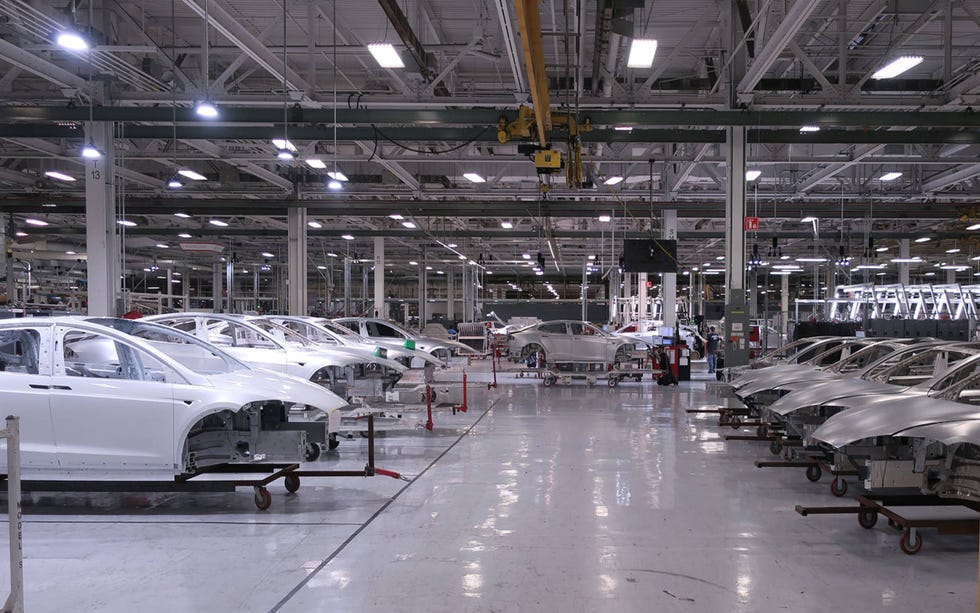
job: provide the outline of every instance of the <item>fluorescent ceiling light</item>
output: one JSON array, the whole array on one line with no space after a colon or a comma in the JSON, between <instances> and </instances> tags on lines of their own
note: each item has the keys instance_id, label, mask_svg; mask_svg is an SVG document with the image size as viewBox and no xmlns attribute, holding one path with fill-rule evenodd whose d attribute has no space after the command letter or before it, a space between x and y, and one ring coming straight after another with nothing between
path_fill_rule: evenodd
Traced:
<instances>
[{"instance_id":1,"label":"fluorescent ceiling light","mask_svg":"<svg viewBox=\"0 0 980 613\"><path fill-rule=\"evenodd\" d=\"M820 127L818 126L810 125L800 126L800 133L805 133L820 132Z\"/></svg>"},{"instance_id":2,"label":"fluorescent ceiling light","mask_svg":"<svg viewBox=\"0 0 980 613\"><path fill-rule=\"evenodd\" d=\"M425 266L425 270L426 270L430 271L434 269L430 266Z\"/></svg>"},{"instance_id":3,"label":"fluorescent ceiling light","mask_svg":"<svg viewBox=\"0 0 980 613\"><path fill-rule=\"evenodd\" d=\"M601 215L597 218L599 222L610 222L611 220L611 216L609 215Z\"/></svg>"},{"instance_id":4,"label":"fluorescent ceiling light","mask_svg":"<svg viewBox=\"0 0 980 613\"><path fill-rule=\"evenodd\" d=\"M186 219L191 218L191 215L182 212L178 212L174 214L174 215L180 218Z\"/></svg>"},{"instance_id":5,"label":"fluorescent ceiling light","mask_svg":"<svg viewBox=\"0 0 980 613\"><path fill-rule=\"evenodd\" d=\"M588 258L586 259L590 260L594 260L595 259L595 255L590 255L586 257Z\"/></svg>"},{"instance_id":6,"label":"fluorescent ceiling light","mask_svg":"<svg viewBox=\"0 0 980 613\"><path fill-rule=\"evenodd\" d=\"M526 260L530 260L531 257L530 254L524 253L526 254L522 254L522 258Z\"/></svg>"},{"instance_id":7,"label":"fluorescent ceiling light","mask_svg":"<svg viewBox=\"0 0 980 613\"><path fill-rule=\"evenodd\" d=\"M349 234L345 234L340 237L344 239L345 240L354 240L354 236L353 236Z\"/></svg>"},{"instance_id":8,"label":"fluorescent ceiling light","mask_svg":"<svg viewBox=\"0 0 980 613\"><path fill-rule=\"evenodd\" d=\"M161 243L159 243L155 245L158 248L165 249L169 249L169 245L168 245Z\"/></svg>"},{"instance_id":9,"label":"fluorescent ceiling light","mask_svg":"<svg viewBox=\"0 0 980 613\"><path fill-rule=\"evenodd\" d=\"M535 273L535 275L539 276L543 276L543 271L539 270L538 269Z\"/></svg>"},{"instance_id":10,"label":"fluorescent ceiling light","mask_svg":"<svg viewBox=\"0 0 980 613\"><path fill-rule=\"evenodd\" d=\"M762 174L760 170L750 170L745 172L745 179L748 181L754 181L759 178Z\"/></svg>"},{"instance_id":11,"label":"fluorescent ceiling light","mask_svg":"<svg viewBox=\"0 0 980 613\"><path fill-rule=\"evenodd\" d=\"M633 130L633 126L627 125L616 125L618 126L614 126L614 130L617 131L623 131L628 132Z\"/></svg>"},{"instance_id":12,"label":"fluorescent ceiling light","mask_svg":"<svg viewBox=\"0 0 980 613\"><path fill-rule=\"evenodd\" d=\"M931 240L931 237L922 237L915 239L915 241L913 242L919 243L923 243L927 242Z\"/></svg>"},{"instance_id":13,"label":"fluorescent ceiling light","mask_svg":"<svg viewBox=\"0 0 980 613\"><path fill-rule=\"evenodd\" d=\"M272 144L278 149L285 149L293 152L297 151L295 145L286 139L272 139Z\"/></svg>"},{"instance_id":14,"label":"fluorescent ceiling light","mask_svg":"<svg viewBox=\"0 0 980 613\"><path fill-rule=\"evenodd\" d=\"M878 247L876 250L876 252L881 253L886 252L890 249L887 247Z\"/></svg>"},{"instance_id":15,"label":"fluorescent ceiling light","mask_svg":"<svg viewBox=\"0 0 980 613\"><path fill-rule=\"evenodd\" d=\"M409 262L409 265L416 266L418 265L418 262L414 260Z\"/></svg>"},{"instance_id":16,"label":"fluorescent ceiling light","mask_svg":"<svg viewBox=\"0 0 980 613\"><path fill-rule=\"evenodd\" d=\"M229 225L227 222L217 219L212 219L208 221L212 225L220 227L226 227Z\"/></svg>"},{"instance_id":17,"label":"fluorescent ceiling light","mask_svg":"<svg viewBox=\"0 0 980 613\"><path fill-rule=\"evenodd\" d=\"M368 50L382 68L404 68L405 65L398 52L391 43L376 43L367 45Z\"/></svg>"},{"instance_id":18,"label":"fluorescent ceiling light","mask_svg":"<svg viewBox=\"0 0 980 613\"><path fill-rule=\"evenodd\" d=\"M399 221L404 219L404 216L399 214L392 214L388 217L394 220L398 220Z\"/></svg>"},{"instance_id":19,"label":"fluorescent ceiling light","mask_svg":"<svg viewBox=\"0 0 980 613\"><path fill-rule=\"evenodd\" d=\"M310 159L306 159L305 161L311 168L318 169L325 169L327 165L323 161L317 158L312 158Z\"/></svg>"},{"instance_id":20,"label":"fluorescent ceiling light","mask_svg":"<svg viewBox=\"0 0 980 613\"><path fill-rule=\"evenodd\" d=\"M175 175L170 178L167 183L167 187L171 189L178 189L183 187L183 182Z\"/></svg>"},{"instance_id":21,"label":"fluorescent ceiling light","mask_svg":"<svg viewBox=\"0 0 980 613\"><path fill-rule=\"evenodd\" d=\"M949 254L959 253L961 249L957 248L952 248L945 251Z\"/></svg>"},{"instance_id":22,"label":"fluorescent ceiling light","mask_svg":"<svg viewBox=\"0 0 980 613\"><path fill-rule=\"evenodd\" d=\"M653 63L657 47L657 41L653 39L636 38L632 41L627 61L627 67L632 68L651 68Z\"/></svg>"},{"instance_id":23,"label":"fluorescent ceiling light","mask_svg":"<svg viewBox=\"0 0 980 613\"><path fill-rule=\"evenodd\" d=\"M327 184L328 189L333 190L339 190L343 188L343 186L341 182L332 178Z\"/></svg>"},{"instance_id":24,"label":"fluorescent ceiling light","mask_svg":"<svg viewBox=\"0 0 980 613\"><path fill-rule=\"evenodd\" d=\"M76 178L66 174L56 171L45 171L45 176L55 179L68 182L75 182Z\"/></svg>"},{"instance_id":25,"label":"fluorescent ceiling light","mask_svg":"<svg viewBox=\"0 0 980 613\"><path fill-rule=\"evenodd\" d=\"M293 160L295 156L294 156L293 152L286 148L282 148L278 150L276 155L279 160L284 161L289 161Z\"/></svg>"},{"instance_id":26,"label":"fluorescent ceiling light","mask_svg":"<svg viewBox=\"0 0 980 613\"><path fill-rule=\"evenodd\" d=\"M219 113L217 107L209 100L198 101L195 107L195 113L200 117L207 119L213 119L218 117Z\"/></svg>"},{"instance_id":27,"label":"fluorescent ceiling light","mask_svg":"<svg viewBox=\"0 0 980 613\"><path fill-rule=\"evenodd\" d=\"M455 243L449 243L445 245L448 248L453 249L457 247L458 245Z\"/></svg>"},{"instance_id":28,"label":"fluorescent ceiling light","mask_svg":"<svg viewBox=\"0 0 980 613\"><path fill-rule=\"evenodd\" d=\"M624 180L624 177L616 175L618 176L612 176L608 178L604 181L604 185L608 185L611 186L616 185L620 183Z\"/></svg>"},{"instance_id":29,"label":"fluorescent ceiling light","mask_svg":"<svg viewBox=\"0 0 980 613\"><path fill-rule=\"evenodd\" d=\"M102 152L95 145L89 142L82 147L81 152L81 156L86 159L98 159L102 157Z\"/></svg>"},{"instance_id":30,"label":"fluorescent ceiling light","mask_svg":"<svg viewBox=\"0 0 980 613\"><path fill-rule=\"evenodd\" d=\"M416 224L411 221L403 221L402 223L403 227L410 229L415 229L417 228Z\"/></svg>"},{"instance_id":31,"label":"fluorescent ceiling light","mask_svg":"<svg viewBox=\"0 0 980 613\"><path fill-rule=\"evenodd\" d=\"M191 169L182 169L178 171L178 174L192 180L201 181L207 180L207 177Z\"/></svg>"},{"instance_id":32,"label":"fluorescent ceiling light","mask_svg":"<svg viewBox=\"0 0 980 613\"><path fill-rule=\"evenodd\" d=\"M341 172L334 170L336 171L331 171L327 173L328 177L335 180L342 182L348 182L348 177Z\"/></svg>"},{"instance_id":33,"label":"fluorescent ceiling light","mask_svg":"<svg viewBox=\"0 0 980 613\"><path fill-rule=\"evenodd\" d=\"M260 254L264 257L269 258L273 258L276 256L272 253L268 252L263 252Z\"/></svg>"},{"instance_id":34,"label":"fluorescent ceiling light","mask_svg":"<svg viewBox=\"0 0 980 613\"><path fill-rule=\"evenodd\" d=\"M980 230L980 223L976 224L974 224L967 227L966 230L971 231Z\"/></svg>"},{"instance_id":35,"label":"fluorescent ceiling light","mask_svg":"<svg viewBox=\"0 0 980 613\"><path fill-rule=\"evenodd\" d=\"M117 224L126 227L133 227L137 226L136 222L129 220L121 219L123 220L117 220Z\"/></svg>"},{"instance_id":36,"label":"fluorescent ceiling light","mask_svg":"<svg viewBox=\"0 0 980 613\"><path fill-rule=\"evenodd\" d=\"M64 253L67 255L77 255L77 252L69 250Z\"/></svg>"},{"instance_id":37,"label":"fluorescent ceiling light","mask_svg":"<svg viewBox=\"0 0 980 613\"><path fill-rule=\"evenodd\" d=\"M807 223L814 222L818 220L818 218L813 216L808 216L801 219L802 224L803 223Z\"/></svg>"},{"instance_id":38,"label":"fluorescent ceiling light","mask_svg":"<svg viewBox=\"0 0 980 613\"><path fill-rule=\"evenodd\" d=\"M513 227L513 223L508 221L502 221L500 225L504 229L512 229Z\"/></svg>"},{"instance_id":39,"label":"fluorescent ceiling light","mask_svg":"<svg viewBox=\"0 0 980 613\"><path fill-rule=\"evenodd\" d=\"M78 52L85 51L89 49L88 41L77 32L70 30L59 32L56 38L56 42L59 46L68 50Z\"/></svg>"},{"instance_id":40,"label":"fluorescent ceiling light","mask_svg":"<svg viewBox=\"0 0 980 613\"><path fill-rule=\"evenodd\" d=\"M27 224L40 227L47 226L50 224L46 221L34 218L28 218L24 220Z\"/></svg>"},{"instance_id":41,"label":"fluorescent ceiling light","mask_svg":"<svg viewBox=\"0 0 980 613\"><path fill-rule=\"evenodd\" d=\"M308 227L315 229L320 229L322 228L322 224L316 221L308 221Z\"/></svg>"},{"instance_id":42,"label":"fluorescent ceiling light","mask_svg":"<svg viewBox=\"0 0 980 613\"><path fill-rule=\"evenodd\" d=\"M802 257L800 258L796 258L795 261L803 263L820 263L828 261L826 258L818 257Z\"/></svg>"},{"instance_id":43,"label":"fluorescent ceiling light","mask_svg":"<svg viewBox=\"0 0 980 613\"><path fill-rule=\"evenodd\" d=\"M890 260L893 263L921 263L924 261L919 257L913 257L911 258L894 258Z\"/></svg>"},{"instance_id":44,"label":"fluorescent ceiling light","mask_svg":"<svg viewBox=\"0 0 980 613\"><path fill-rule=\"evenodd\" d=\"M876 80L881 79L893 78L913 68L921 63L925 59L921 56L901 56L881 68L874 73L871 78Z\"/></svg>"},{"instance_id":45,"label":"fluorescent ceiling light","mask_svg":"<svg viewBox=\"0 0 980 613\"><path fill-rule=\"evenodd\" d=\"M888 172L879 177L879 181L892 181L902 176L902 172Z\"/></svg>"},{"instance_id":46,"label":"fluorescent ceiling light","mask_svg":"<svg viewBox=\"0 0 980 613\"><path fill-rule=\"evenodd\" d=\"M188 239L192 238L192 235L188 233L181 233L177 235L179 238Z\"/></svg>"},{"instance_id":47,"label":"fluorescent ceiling light","mask_svg":"<svg viewBox=\"0 0 980 613\"><path fill-rule=\"evenodd\" d=\"M28 235L27 233L20 231L19 231L15 233L15 236L20 237L27 237Z\"/></svg>"},{"instance_id":48,"label":"fluorescent ceiling light","mask_svg":"<svg viewBox=\"0 0 980 613\"><path fill-rule=\"evenodd\" d=\"M335 258L339 256L336 253L332 252L327 252L327 256Z\"/></svg>"},{"instance_id":49,"label":"fluorescent ceiling light","mask_svg":"<svg viewBox=\"0 0 980 613\"><path fill-rule=\"evenodd\" d=\"M476 173L469 172L463 174L463 177L474 183L484 183L487 181L483 177Z\"/></svg>"}]
</instances>

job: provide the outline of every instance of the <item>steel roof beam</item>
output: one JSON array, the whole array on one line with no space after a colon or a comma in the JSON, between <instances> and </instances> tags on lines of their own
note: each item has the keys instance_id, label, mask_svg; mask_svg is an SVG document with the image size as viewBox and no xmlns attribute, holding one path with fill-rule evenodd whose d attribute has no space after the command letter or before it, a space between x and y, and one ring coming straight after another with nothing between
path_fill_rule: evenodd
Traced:
<instances>
[{"instance_id":1,"label":"steel roof beam","mask_svg":"<svg viewBox=\"0 0 980 613\"><path fill-rule=\"evenodd\" d=\"M33 53L26 51L15 44L0 38L0 57L20 69L40 77L62 88L68 88L75 89L87 96L89 90L87 81L83 78L71 73Z\"/></svg>"},{"instance_id":2,"label":"steel roof beam","mask_svg":"<svg viewBox=\"0 0 980 613\"><path fill-rule=\"evenodd\" d=\"M815 188L818 184L831 178L843 171L858 163L865 158L874 154L883 149L884 145L865 145L860 147L855 148L852 159L846 162L830 164L824 168L815 172L806 178L803 182L799 184L798 191L805 192Z\"/></svg>"},{"instance_id":3,"label":"steel roof beam","mask_svg":"<svg viewBox=\"0 0 980 613\"><path fill-rule=\"evenodd\" d=\"M922 187L922 191L928 193L940 191L948 187L974 178L980 176L980 164L973 164L964 167L937 174L923 182Z\"/></svg>"},{"instance_id":4,"label":"steel roof beam","mask_svg":"<svg viewBox=\"0 0 980 613\"><path fill-rule=\"evenodd\" d=\"M784 49L794 38L811 14L821 2L821 0L797 0L791 6L775 31L769 38L764 48L758 51L755 61L749 67L737 87L737 93L750 93L779 58Z\"/></svg>"}]
</instances>

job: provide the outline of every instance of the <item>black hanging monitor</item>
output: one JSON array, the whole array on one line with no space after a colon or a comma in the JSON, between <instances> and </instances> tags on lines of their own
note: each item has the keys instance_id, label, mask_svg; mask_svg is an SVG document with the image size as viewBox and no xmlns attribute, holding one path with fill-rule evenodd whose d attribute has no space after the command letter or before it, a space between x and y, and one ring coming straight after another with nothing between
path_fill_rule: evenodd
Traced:
<instances>
[{"instance_id":1,"label":"black hanging monitor","mask_svg":"<svg viewBox=\"0 0 980 613\"><path fill-rule=\"evenodd\" d=\"M677 244L676 240L657 239L639 240L624 240L623 265L624 271L630 273L678 273L677 256Z\"/></svg>"}]
</instances>

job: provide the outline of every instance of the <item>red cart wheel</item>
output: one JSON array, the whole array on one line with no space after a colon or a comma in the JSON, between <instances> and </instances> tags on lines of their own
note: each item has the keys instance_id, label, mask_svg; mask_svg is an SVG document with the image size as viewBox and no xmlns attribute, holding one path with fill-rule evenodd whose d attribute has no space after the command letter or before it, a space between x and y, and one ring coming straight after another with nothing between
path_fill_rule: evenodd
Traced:
<instances>
[{"instance_id":1,"label":"red cart wheel","mask_svg":"<svg viewBox=\"0 0 980 613\"><path fill-rule=\"evenodd\" d=\"M900 547L903 552L908 555L913 555L917 553L921 550L923 543L922 537L916 530L914 538L913 536L913 528L904 528L900 541Z\"/></svg>"},{"instance_id":2,"label":"red cart wheel","mask_svg":"<svg viewBox=\"0 0 980 613\"><path fill-rule=\"evenodd\" d=\"M272 500L270 492L264 487L260 486L255 488L254 497L255 506L260 510L265 511L271 506Z\"/></svg>"},{"instance_id":3,"label":"red cart wheel","mask_svg":"<svg viewBox=\"0 0 980 613\"><path fill-rule=\"evenodd\" d=\"M843 497L848 492L848 485L845 479L841 477L834 477L830 484L830 492L836 497Z\"/></svg>"}]
</instances>

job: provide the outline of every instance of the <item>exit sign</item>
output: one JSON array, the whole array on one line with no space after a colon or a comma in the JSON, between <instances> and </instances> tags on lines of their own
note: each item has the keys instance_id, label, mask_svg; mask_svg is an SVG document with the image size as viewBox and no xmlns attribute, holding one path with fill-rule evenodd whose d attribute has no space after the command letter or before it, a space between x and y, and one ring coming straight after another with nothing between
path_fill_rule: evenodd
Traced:
<instances>
[{"instance_id":1,"label":"exit sign","mask_svg":"<svg viewBox=\"0 0 980 613\"><path fill-rule=\"evenodd\" d=\"M744 217L744 231L759 231L759 217Z\"/></svg>"}]
</instances>

